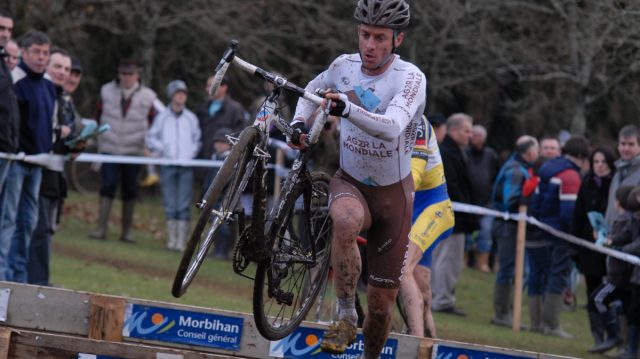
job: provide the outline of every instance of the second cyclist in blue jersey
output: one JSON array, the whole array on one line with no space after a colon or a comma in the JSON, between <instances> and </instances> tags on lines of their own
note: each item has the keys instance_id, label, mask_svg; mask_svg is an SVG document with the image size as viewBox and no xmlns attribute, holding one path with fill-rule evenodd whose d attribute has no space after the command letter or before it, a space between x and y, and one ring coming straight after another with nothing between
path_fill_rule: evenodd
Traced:
<instances>
[{"instance_id":1,"label":"second cyclist in blue jersey","mask_svg":"<svg viewBox=\"0 0 640 359\"><path fill-rule=\"evenodd\" d=\"M339 92L324 96L334 101L330 113L341 117L340 150L340 168L332 179L330 190L330 215L333 222L332 263L335 273L338 301L338 321L323 337L321 347L324 351L340 353L355 341L357 316L355 306L356 285L361 272L361 260L356 241L359 232L368 231L367 257L368 263L367 315L363 326L365 358L378 358L390 330L391 315L400 284L406 259L408 240L411 223L413 180L411 176L411 159L416 133L426 101L426 77L416 66L403 60L393 52L403 41L405 35L403 29L409 24L409 5L403 0L359 0L354 16L358 24L359 53L342 55L307 85L307 90L334 88ZM294 119L299 122L309 118L317 108L305 100L299 100Z\"/></svg>"}]
</instances>

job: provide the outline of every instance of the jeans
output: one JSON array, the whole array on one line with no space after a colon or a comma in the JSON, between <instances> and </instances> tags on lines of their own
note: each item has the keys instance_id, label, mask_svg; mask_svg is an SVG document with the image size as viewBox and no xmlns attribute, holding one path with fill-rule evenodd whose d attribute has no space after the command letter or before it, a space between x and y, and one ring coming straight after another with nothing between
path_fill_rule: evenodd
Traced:
<instances>
[{"instance_id":1,"label":"jeans","mask_svg":"<svg viewBox=\"0 0 640 359\"><path fill-rule=\"evenodd\" d=\"M551 259L550 252L550 246L539 246L541 247L530 248L526 248L526 252L529 260L528 291L528 296L540 296L545 294L545 289L549 276Z\"/></svg>"},{"instance_id":2,"label":"jeans","mask_svg":"<svg viewBox=\"0 0 640 359\"><path fill-rule=\"evenodd\" d=\"M190 220L190 206L193 196L193 184L194 178L192 169L178 166L161 166L160 171L161 183L165 214L167 219L184 220Z\"/></svg>"},{"instance_id":3,"label":"jeans","mask_svg":"<svg viewBox=\"0 0 640 359\"><path fill-rule=\"evenodd\" d=\"M0 159L0 193L2 192L3 186L9 170L10 166L10 161L6 159Z\"/></svg>"},{"instance_id":4,"label":"jeans","mask_svg":"<svg viewBox=\"0 0 640 359\"><path fill-rule=\"evenodd\" d=\"M30 240L37 223L38 211L38 199L42 172L40 167L23 164L19 162L12 162L9 171L5 184L2 207L2 217L0 221L0 268L0 279L25 283L27 279L27 266Z\"/></svg>"},{"instance_id":5,"label":"jeans","mask_svg":"<svg viewBox=\"0 0 640 359\"><path fill-rule=\"evenodd\" d=\"M476 247L479 252L483 253L487 253L491 252L492 246L492 225L494 220L494 216L484 216L480 218L480 228L477 235L476 240Z\"/></svg>"},{"instance_id":6,"label":"jeans","mask_svg":"<svg viewBox=\"0 0 640 359\"><path fill-rule=\"evenodd\" d=\"M59 199L45 196L40 196L38 205L39 209L38 221L29 247L28 270L28 284L49 286L50 268L51 244L52 237L54 232L53 228L56 220L57 209L60 203Z\"/></svg>"},{"instance_id":7,"label":"jeans","mask_svg":"<svg viewBox=\"0 0 640 359\"><path fill-rule=\"evenodd\" d=\"M100 196L114 199L119 180L121 185L121 192L123 201L135 200L138 195L138 182L137 180L141 165L124 164L103 163L101 167L101 183Z\"/></svg>"},{"instance_id":8,"label":"jeans","mask_svg":"<svg viewBox=\"0 0 640 359\"><path fill-rule=\"evenodd\" d=\"M515 274L514 270L515 266L515 257L517 237L517 223L498 219L493 222L492 234L496 242L499 265L499 269L496 275L496 284L511 284L514 282Z\"/></svg>"}]
</instances>

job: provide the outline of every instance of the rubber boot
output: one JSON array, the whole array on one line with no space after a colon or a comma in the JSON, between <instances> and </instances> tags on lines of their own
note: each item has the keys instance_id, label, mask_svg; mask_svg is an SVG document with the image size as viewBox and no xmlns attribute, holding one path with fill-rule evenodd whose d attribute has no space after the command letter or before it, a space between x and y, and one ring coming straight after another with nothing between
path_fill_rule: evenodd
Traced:
<instances>
[{"instance_id":1,"label":"rubber boot","mask_svg":"<svg viewBox=\"0 0 640 359\"><path fill-rule=\"evenodd\" d=\"M492 324L497 325L503 326L510 327L512 326L512 322L511 305L512 301L513 285L509 284L495 284L494 289L494 317L491 321Z\"/></svg>"},{"instance_id":2,"label":"rubber boot","mask_svg":"<svg viewBox=\"0 0 640 359\"><path fill-rule=\"evenodd\" d=\"M530 320L531 325L530 330L534 332L541 332L541 331L543 300L542 296L529 296L528 299L529 314Z\"/></svg>"},{"instance_id":3,"label":"rubber boot","mask_svg":"<svg viewBox=\"0 0 640 359\"><path fill-rule=\"evenodd\" d=\"M168 219L167 222L167 236L168 240L167 241L166 248L170 250L175 250L176 248L177 243L178 239L178 221L174 219Z\"/></svg>"},{"instance_id":4,"label":"rubber boot","mask_svg":"<svg viewBox=\"0 0 640 359\"><path fill-rule=\"evenodd\" d=\"M113 200L113 199L106 197L100 196L99 206L98 223L97 227L90 232L89 235L90 238L97 239L105 240L108 228L108 223Z\"/></svg>"},{"instance_id":5,"label":"rubber boot","mask_svg":"<svg viewBox=\"0 0 640 359\"><path fill-rule=\"evenodd\" d=\"M594 339L594 346L587 350L592 353L600 353L603 346L605 333L605 328L604 324L603 315L597 312L589 311L588 314L589 323L591 332Z\"/></svg>"},{"instance_id":6,"label":"rubber boot","mask_svg":"<svg viewBox=\"0 0 640 359\"><path fill-rule=\"evenodd\" d=\"M121 235L120 240L127 243L135 243L135 240L132 238L130 233L132 228L133 222L133 218L135 202L134 200L126 200L128 201L123 201L122 206L122 231Z\"/></svg>"},{"instance_id":7,"label":"rubber boot","mask_svg":"<svg viewBox=\"0 0 640 359\"><path fill-rule=\"evenodd\" d=\"M638 359L638 346L640 338L640 328L636 325L629 325L627 328L627 344L624 351L616 358L621 359Z\"/></svg>"},{"instance_id":8,"label":"rubber boot","mask_svg":"<svg viewBox=\"0 0 640 359\"><path fill-rule=\"evenodd\" d=\"M574 336L564 331L560 326L560 317L563 307L563 294L549 294L545 299L543 306L542 321L542 334L554 336L566 339L574 339Z\"/></svg>"},{"instance_id":9,"label":"rubber boot","mask_svg":"<svg viewBox=\"0 0 640 359\"><path fill-rule=\"evenodd\" d=\"M620 331L620 325L617 313L615 309L609 309L606 313L598 314L601 322L606 332L607 336L606 340L602 341L601 345L597 345L590 349L589 352L596 353L603 353L621 344L623 340Z\"/></svg>"},{"instance_id":10,"label":"rubber boot","mask_svg":"<svg viewBox=\"0 0 640 359\"><path fill-rule=\"evenodd\" d=\"M190 221L186 220L178 220L177 223L177 238L176 245L175 249L179 251L183 252L186 246L187 241L189 237L191 228Z\"/></svg>"},{"instance_id":11,"label":"rubber boot","mask_svg":"<svg viewBox=\"0 0 640 359\"><path fill-rule=\"evenodd\" d=\"M475 258L475 268L479 271L484 273L488 273L492 271L491 270L488 264L489 263L489 259L490 253L486 252L482 252L476 251L474 256Z\"/></svg>"}]
</instances>

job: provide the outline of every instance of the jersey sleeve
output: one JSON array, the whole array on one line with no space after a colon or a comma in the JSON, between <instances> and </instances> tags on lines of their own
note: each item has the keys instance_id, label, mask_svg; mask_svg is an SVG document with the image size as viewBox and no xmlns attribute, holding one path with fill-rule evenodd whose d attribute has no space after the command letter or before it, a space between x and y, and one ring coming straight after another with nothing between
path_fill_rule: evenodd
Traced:
<instances>
[{"instance_id":1,"label":"jersey sleeve","mask_svg":"<svg viewBox=\"0 0 640 359\"><path fill-rule=\"evenodd\" d=\"M334 73L337 64L339 64L347 55L342 55L334 60L334 61L329 67L329 68L321 73L308 83L305 89L306 91L313 92L317 89L324 89L335 88ZM294 122L306 121L307 119L311 118L318 107L316 104L301 97L298 100L293 118Z\"/></svg>"}]
</instances>

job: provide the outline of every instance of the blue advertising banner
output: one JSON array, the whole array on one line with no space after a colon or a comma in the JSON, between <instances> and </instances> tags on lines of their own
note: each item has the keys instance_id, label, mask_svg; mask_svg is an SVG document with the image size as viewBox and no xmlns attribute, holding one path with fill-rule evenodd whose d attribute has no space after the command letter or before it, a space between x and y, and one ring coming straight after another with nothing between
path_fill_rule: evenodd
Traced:
<instances>
[{"instance_id":1,"label":"blue advertising banner","mask_svg":"<svg viewBox=\"0 0 640 359\"><path fill-rule=\"evenodd\" d=\"M498 353L484 351L465 348L452 347L444 345L438 344L436 349L436 359L524 359L529 357L520 356Z\"/></svg>"},{"instance_id":2,"label":"blue advertising banner","mask_svg":"<svg viewBox=\"0 0 640 359\"><path fill-rule=\"evenodd\" d=\"M298 327L298 329L288 336L281 340L270 342L269 356L288 359L299 358L328 359L328 358L357 359L362 355L364 348L364 339L362 334L358 334L355 342L347 348L344 354L332 354L321 352L320 345L323 331L319 329ZM380 358L385 359L391 359L396 358L397 344L397 339L388 339L386 343Z\"/></svg>"},{"instance_id":3,"label":"blue advertising banner","mask_svg":"<svg viewBox=\"0 0 640 359\"><path fill-rule=\"evenodd\" d=\"M239 350L243 325L243 319L239 318L207 313L202 313L139 305L135 304L127 304L122 334L126 337L176 343L209 347L230 350Z\"/></svg>"}]
</instances>

